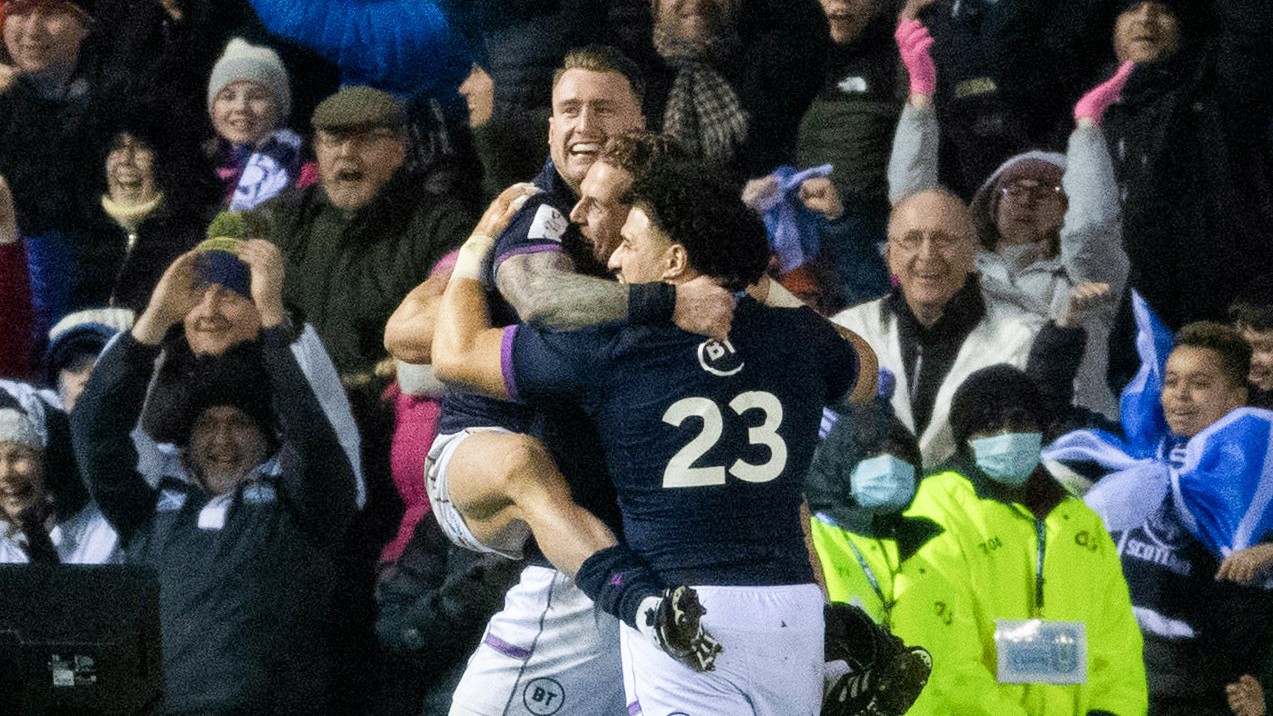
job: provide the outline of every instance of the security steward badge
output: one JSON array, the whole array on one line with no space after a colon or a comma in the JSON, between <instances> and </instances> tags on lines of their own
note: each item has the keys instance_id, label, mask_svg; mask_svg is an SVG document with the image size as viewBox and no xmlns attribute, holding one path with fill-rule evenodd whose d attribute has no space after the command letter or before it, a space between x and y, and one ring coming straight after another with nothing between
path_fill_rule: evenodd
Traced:
<instances>
[{"instance_id":1,"label":"security steward badge","mask_svg":"<svg viewBox=\"0 0 1273 716\"><path fill-rule=\"evenodd\" d=\"M1031 684L1075 685L1086 683L1087 657L1086 631L1084 622L1056 621L1039 619L1021 620L998 619L996 623L995 639L998 667L998 682L1006 684Z\"/></svg>"},{"instance_id":2,"label":"security steward badge","mask_svg":"<svg viewBox=\"0 0 1273 716\"><path fill-rule=\"evenodd\" d=\"M556 209L546 204L541 204L537 210L528 233L528 239L543 239L560 242L569 226L569 220Z\"/></svg>"}]
</instances>

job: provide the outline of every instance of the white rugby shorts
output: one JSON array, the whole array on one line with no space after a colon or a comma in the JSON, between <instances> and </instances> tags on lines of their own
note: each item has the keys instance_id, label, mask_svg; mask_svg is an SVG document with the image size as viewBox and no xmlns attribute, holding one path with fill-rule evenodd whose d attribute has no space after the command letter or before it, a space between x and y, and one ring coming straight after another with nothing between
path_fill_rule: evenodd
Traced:
<instances>
[{"instance_id":1,"label":"white rugby shorts","mask_svg":"<svg viewBox=\"0 0 1273 716\"><path fill-rule=\"evenodd\" d=\"M767 587L695 586L706 613L701 623L722 644L712 672L698 673L667 655L642 634L624 624L620 628L627 712L631 716L704 716L718 714L754 714L758 716L819 716L823 691L824 647L823 594L815 584Z\"/></svg>"},{"instance_id":2,"label":"white rugby shorts","mask_svg":"<svg viewBox=\"0 0 1273 716\"><path fill-rule=\"evenodd\" d=\"M619 620L599 611L565 574L546 567L530 566L523 571L520 581L507 594L504 608L490 620L482 641L470 659L453 697L450 716L624 716L625 708L619 646Z\"/></svg>"},{"instance_id":3,"label":"white rugby shorts","mask_svg":"<svg viewBox=\"0 0 1273 716\"><path fill-rule=\"evenodd\" d=\"M439 434L434 440L426 457L424 467L426 491L431 503L431 511L446 536L456 545L481 553L492 553L514 560L522 558L520 551L496 549L483 544L474 536L450 498L447 479L450 462L459 446L474 432L510 432L500 427L477 427L450 434Z\"/></svg>"}]
</instances>

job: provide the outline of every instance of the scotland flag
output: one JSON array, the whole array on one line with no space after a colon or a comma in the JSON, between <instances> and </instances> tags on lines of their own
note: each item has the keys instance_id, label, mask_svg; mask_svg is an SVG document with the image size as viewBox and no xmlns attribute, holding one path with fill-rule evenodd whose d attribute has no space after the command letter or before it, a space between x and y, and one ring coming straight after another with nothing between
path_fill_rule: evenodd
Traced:
<instances>
[{"instance_id":1,"label":"scotland flag","mask_svg":"<svg viewBox=\"0 0 1273 716\"><path fill-rule=\"evenodd\" d=\"M1078 431L1062 436L1044 451L1044 459L1066 462L1094 462L1109 471L1085 497L1085 501L1100 515L1110 531L1121 531L1140 525L1169 493L1183 524L1213 553L1223 556L1256 543L1273 532L1273 412L1249 408L1237 409L1186 442L1168 432L1161 405L1164 366L1173 344L1173 337L1140 296L1133 293L1133 308L1138 327L1137 348L1142 368L1122 393L1120 421L1124 436L1097 430Z\"/></svg>"}]
</instances>

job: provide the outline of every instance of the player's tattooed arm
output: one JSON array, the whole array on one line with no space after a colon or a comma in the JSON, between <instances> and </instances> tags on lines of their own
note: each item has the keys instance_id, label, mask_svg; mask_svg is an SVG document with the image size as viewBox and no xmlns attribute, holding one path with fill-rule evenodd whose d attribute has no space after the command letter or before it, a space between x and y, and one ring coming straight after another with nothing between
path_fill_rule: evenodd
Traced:
<instances>
[{"instance_id":1,"label":"player's tattooed arm","mask_svg":"<svg viewBox=\"0 0 1273 716\"><path fill-rule=\"evenodd\" d=\"M496 283L502 295L514 307L522 321L562 330L571 330L625 319L639 323L671 323L686 331L723 340L728 336L734 307L733 295L704 276L677 285L664 313L636 316L631 311L634 304L629 300L635 287L574 273L572 260L559 252L541 252L510 257L503 262L497 272Z\"/></svg>"},{"instance_id":2,"label":"player's tattooed arm","mask_svg":"<svg viewBox=\"0 0 1273 716\"><path fill-rule=\"evenodd\" d=\"M624 285L608 280L574 273L573 261L557 250L512 256L501 263L496 276L496 284L501 294L517 312L522 321L564 330L576 329L626 319L628 310L628 290Z\"/></svg>"}]
</instances>

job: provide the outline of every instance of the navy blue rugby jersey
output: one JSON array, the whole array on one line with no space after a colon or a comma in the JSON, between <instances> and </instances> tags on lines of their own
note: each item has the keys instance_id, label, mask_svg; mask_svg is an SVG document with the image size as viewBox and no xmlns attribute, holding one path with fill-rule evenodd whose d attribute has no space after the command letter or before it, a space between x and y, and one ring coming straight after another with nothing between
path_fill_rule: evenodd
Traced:
<instances>
[{"instance_id":1,"label":"navy blue rugby jersey","mask_svg":"<svg viewBox=\"0 0 1273 716\"><path fill-rule=\"evenodd\" d=\"M469 427L498 427L536 437L545 445L570 486L574 501L598 517L618 534L620 527L614 489L607 475L595 431L591 423L576 406L543 406L533 409L522 404L473 395L450 392L443 396L439 430L443 433L454 433ZM517 255L547 251L564 251L580 269L587 270L592 262L590 249L575 227L569 224L568 216L576 197L549 160L533 182L542 192L531 197L496 241L491 269L484 278L493 325L511 325L519 322L516 313L495 288L494 274L505 260ZM534 554L533 543L528 554ZM537 563L548 564L537 557Z\"/></svg>"},{"instance_id":2,"label":"navy blue rugby jersey","mask_svg":"<svg viewBox=\"0 0 1273 716\"><path fill-rule=\"evenodd\" d=\"M850 344L812 310L770 308L744 297L736 310L730 341L716 342L672 327L613 324L576 332L554 332L526 325L507 329L504 360L510 394L532 405L567 400L578 404L594 419L619 500L626 543L645 557L666 582L705 585L778 585L813 581L799 519L803 481L816 444L823 407L842 399L856 382L858 360Z\"/></svg>"},{"instance_id":3,"label":"navy blue rugby jersey","mask_svg":"<svg viewBox=\"0 0 1273 716\"><path fill-rule=\"evenodd\" d=\"M519 319L514 310L502 297L495 287L494 274L505 260L517 255L547 251L564 251L563 243L577 232L577 228L571 226L568 217L576 198L573 191L558 174L550 159L533 183L542 191L530 198L496 240L492 253L494 258L492 267L484 277L492 325L507 326L517 323ZM476 395L449 392L442 397L439 427L440 433L451 434L470 427L501 427L517 433L529 433L534 415L526 406Z\"/></svg>"}]
</instances>

